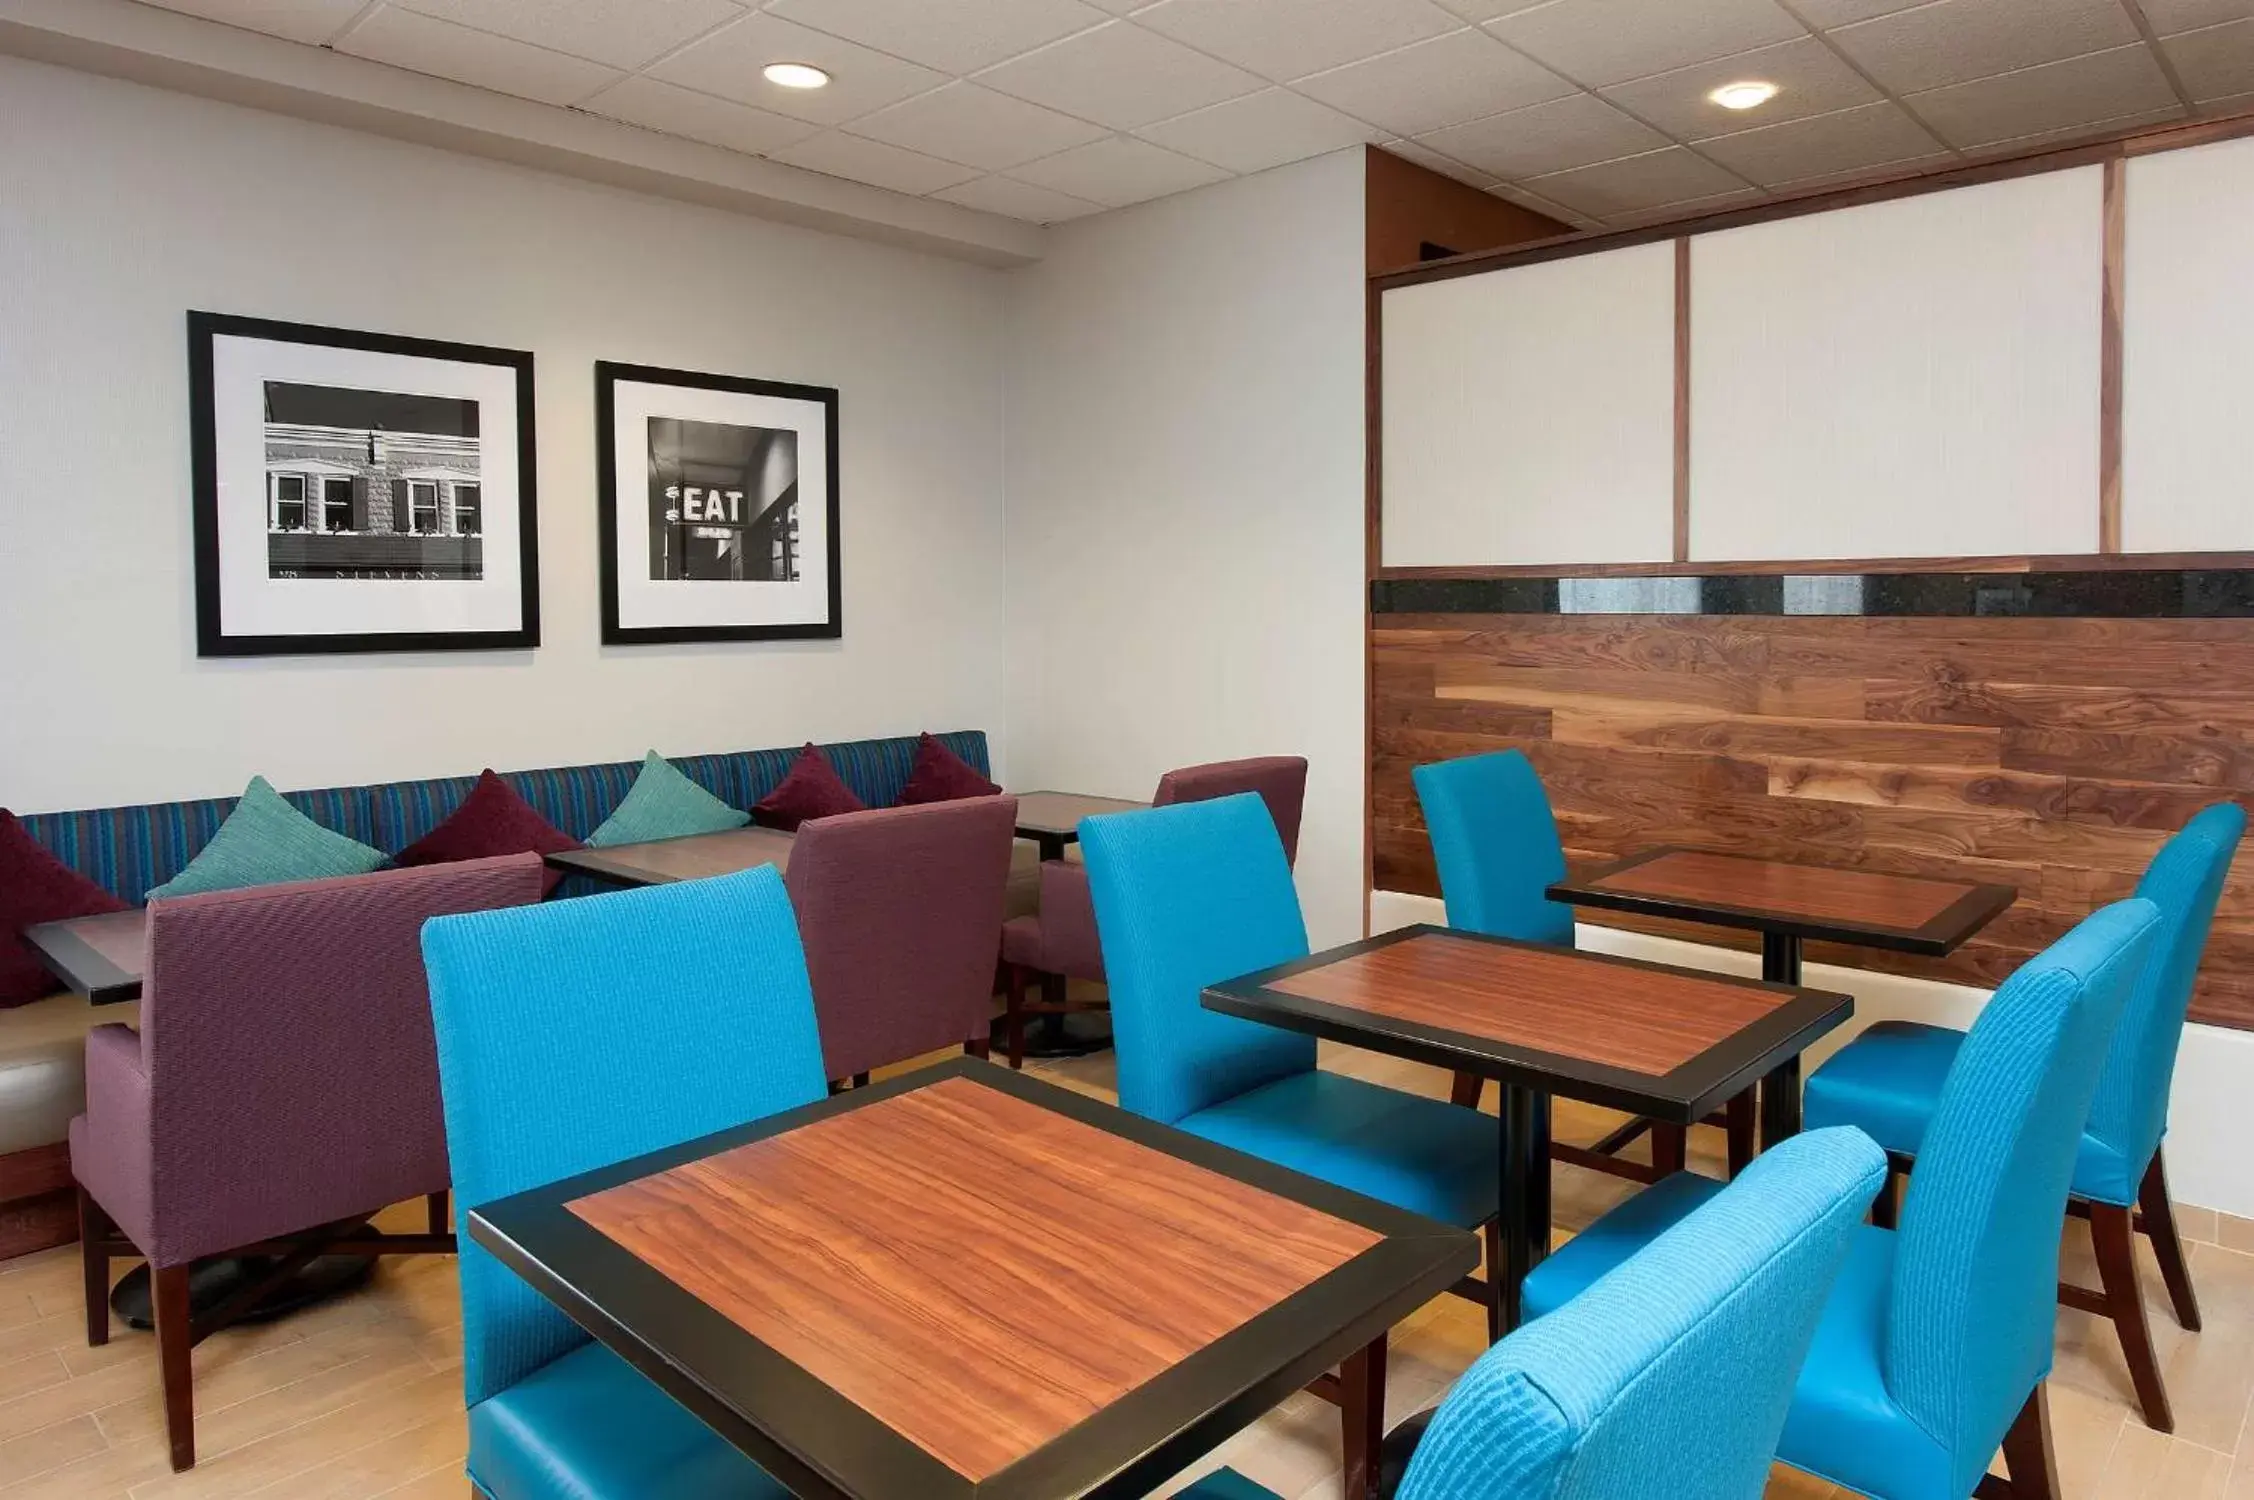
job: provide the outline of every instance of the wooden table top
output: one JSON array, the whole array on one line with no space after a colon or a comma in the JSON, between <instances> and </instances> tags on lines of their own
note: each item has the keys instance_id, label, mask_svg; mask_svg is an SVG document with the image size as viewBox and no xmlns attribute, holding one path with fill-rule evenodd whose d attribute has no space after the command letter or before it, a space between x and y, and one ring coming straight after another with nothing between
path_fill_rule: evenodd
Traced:
<instances>
[{"instance_id":1,"label":"wooden table top","mask_svg":"<svg viewBox=\"0 0 2254 1500\"><path fill-rule=\"evenodd\" d=\"M86 994L93 1005L119 1003L139 998L142 989L146 936L146 907L39 924L24 929L23 939L53 975L73 991Z\"/></svg>"},{"instance_id":2,"label":"wooden table top","mask_svg":"<svg viewBox=\"0 0 2254 1500\"><path fill-rule=\"evenodd\" d=\"M720 876L769 863L786 870L795 835L788 831L749 825L734 829L673 839L563 851L544 856L550 866L586 873L621 884L641 886Z\"/></svg>"},{"instance_id":3,"label":"wooden table top","mask_svg":"<svg viewBox=\"0 0 2254 1500\"><path fill-rule=\"evenodd\" d=\"M1140 1495L1472 1269L1478 1252L1469 1234L1308 1180L1045 1083L962 1059L473 1211L470 1233L800 1494L911 1497Z\"/></svg>"},{"instance_id":4,"label":"wooden table top","mask_svg":"<svg viewBox=\"0 0 2254 1500\"><path fill-rule=\"evenodd\" d=\"M1019 793L1016 830L1020 837L1069 841L1076 838L1078 823L1084 817L1144 809L1151 805L1146 802L1043 790Z\"/></svg>"},{"instance_id":5,"label":"wooden table top","mask_svg":"<svg viewBox=\"0 0 2254 1500\"><path fill-rule=\"evenodd\" d=\"M1852 1015L1850 996L1420 925L1354 943L1209 988L1203 1002L1211 1009L1681 1123L1691 1123Z\"/></svg>"},{"instance_id":6,"label":"wooden table top","mask_svg":"<svg viewBox=\"0 0 2254 1500\"><path fill-rule=\"evenodd\" d=\"M1548 889L1551 899L1574 904L1938 956L1948 954L2014 903L2018 895L2014 887L1905 876L1868 870L1804 864L1711 851L1665 848L1644 852Z\"/></svg>"}]
</instances>

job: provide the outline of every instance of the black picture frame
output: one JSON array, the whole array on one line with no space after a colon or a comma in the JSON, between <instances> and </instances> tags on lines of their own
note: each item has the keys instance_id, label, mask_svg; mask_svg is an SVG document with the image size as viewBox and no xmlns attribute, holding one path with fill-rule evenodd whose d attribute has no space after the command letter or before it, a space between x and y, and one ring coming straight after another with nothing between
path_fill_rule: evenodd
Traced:
<instances>
[{"instance_id":1,"label":"black picture frame","mask_svg":"<svg viewBox=\"0 0 2254 1500\"><path fill-rule=\"evenodd\" d=\"M526 351L245 316L191 310L187 313L197 656L210 658L513 649L535 648L540 644L536 441L534 426L534 354ZM312 345L386 355L505 367L513 372L516 413L514 440L517 468L519 624L502 630L406 630L351 633L231 633L225 626L222 595L219 452L214 365L216 341L229 337Z\"/></svg>"},{"instance_id":2,"label":"black picture frame","mask_svg":"<svg viewBox=\"0 0 2254 1500\"><path fill-rule=\"evenodd\" d=\"M829 387L601 360L595 363L595 428L602 644L615 645L723 641L837 639L842 637L842 583L839 488L839 390ZM816 404L822 409L826 493L819 498L826 518L826 618L820 621L777 623L626 625L621 622L620 591L618 450L616 431L617 386L620 382L732 393Z\"/></svg>"}]
</instances>

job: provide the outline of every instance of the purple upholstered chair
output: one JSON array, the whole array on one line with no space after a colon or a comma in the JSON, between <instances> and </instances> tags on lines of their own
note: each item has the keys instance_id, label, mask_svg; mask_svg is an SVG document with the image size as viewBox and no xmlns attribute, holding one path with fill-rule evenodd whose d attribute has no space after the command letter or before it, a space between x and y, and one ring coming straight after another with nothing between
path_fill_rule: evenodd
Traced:
<instances>
[{"instance_id":1,"label":"purple upholstered chair","mask_svg":"<svg viewBox=\"0 0 2254 1500\"><path fill-rule=\"evenodd\" d=\"M1024 1017L1105 1009L1103 1002L1069 1000L1066 993L1069 978L1100 982L1106 977L1085 868L1076 863L1053 859L1042 864L1038 911L1005 923L1001 951L1005 973L1009 1065L1022 1067ZM1163 774L1152 801L1158 806L1219 798L1249 791L1260 794L1278 830L1288 862L1295 862L1308 766L1303 756L1268 756L1182 767ZM1028 1001L1025 990L1030 976L1039 976L1042 994L1038 1001Z\"/></svg>"},{"instance_id":2,"label":"purple upholstered chair","mask_svg":"<svg viewBox=\"0 0 2254 1500\"><path fill-rule=\"evenodd\" d=\"M449 1172L419 931L428 917L538 902L543 882L540 856L523 855L156 900L149 908L141 1030L106 1024L87 1036L87 1111L70 1123L69 1147L81 1218L89 1344L107 1342L111 1257L147 1258L173 1468L195 1462L189 1349L319 1254L447 1253ZM188 1298L192 1263L229 1252L274 1257L268 1277L194 1316ZM362 1222L384 1206L420 1197L431 1206L428 1234L381 1235Z\"/></svg>"},{"instance_id":3,"label":"purple upholstered chair","mask_svg":"<svg viewBox=\"0 0 2254 1500\"><path fill-rule=\"evenodd\" d=\"M1007 796L979 797L829 816L801 825L784 875L804 945L828 1078L864 1080L870 1069L956 1045L985 1056L994 961L1014 838L1016 798Z\"/></svg>"}]
</instances>

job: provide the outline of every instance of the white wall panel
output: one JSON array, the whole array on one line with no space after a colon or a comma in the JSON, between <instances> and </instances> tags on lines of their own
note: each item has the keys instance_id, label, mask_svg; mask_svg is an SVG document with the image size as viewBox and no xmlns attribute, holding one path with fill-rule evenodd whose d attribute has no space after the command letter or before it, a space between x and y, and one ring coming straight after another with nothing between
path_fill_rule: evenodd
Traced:
<instances>
[{"instance_id":1,"label":"white wall panel","mask_svg":"<svg viewBox=\"0 0 2254 1500\"><path fill-rule=\"evenodd\" d=\"M1382 561L1393 566L1664 561L1673 554L1674 246L1663 243L1387 291L1383 294Z\"/></svg>"},{"instance_id":2,"label":"white wall panel","mask_svg":"<svg viewBox=\"0 0 2254 1500\"><path fill-rule=\"evenodd\" d=\"M2102 255L2102 170L2094 166L1812 215L1697 237L1692 244L1691 557L1705 561L2067 553L2097 548L2099 362Z\"/></svg>"},{"instance_id":3,"label":"white wall panel","mask_svg":"<svg viewBox=\"0 0 2254 1500\"><path fill-rule=\"evenodd\" d=\"M2254 268L2254 138L2136 158L2127 164L2124 322L2123 545L2127 551L2254 550L2254 357Z\"/></svg>"}]
</instances>

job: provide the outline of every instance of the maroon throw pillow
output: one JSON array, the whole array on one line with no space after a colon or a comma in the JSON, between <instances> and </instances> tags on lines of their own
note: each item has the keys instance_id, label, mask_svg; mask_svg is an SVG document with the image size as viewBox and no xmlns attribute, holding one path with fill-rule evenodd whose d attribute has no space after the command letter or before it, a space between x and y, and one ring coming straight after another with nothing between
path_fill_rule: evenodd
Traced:
<instances>
[{"instance_id":1,"label":"maroon throw pillow","mask_svg":"<svg viewBox=\"0 0 2254 1500\"><path fill-rule=\"evenodd\" d=\"M821 752L810 741L802 748L782 782L750 810L754 821L764 826L795 831L802 823L816 818L863 810L867 807L843 781Z\"/></svg>"},{"instance_id":2,"label":"maroon throw pillow","mask_svg":"<svg viewBox=\"0 0 2254 1500\"><path fill-rule=\"evenodd\" d=\"M1002 788L989 780L927 731L920 735L911 772L897 805L911 805L1001 794Z\"/></svg>"},{"instance_id":3,"label":"maroon throw pillow","mask_svg":"<svg viewBox=\"0 0 2254 1500\"><path fill-rule=\"evenodd\" d=\"M582 844L546 821L521 795L489 768L483 771L468 796L443 822L395 856L400 866L431 865L525 852L545 854L583 848ZM565 873L551 867L544 872L544 895L552 892Z\"/></svg>"},{"instance_id":4,"label":"maroon throw pillow","mask_svg":"<svg viewBox=\"0 0 2254 1500\"><path fill-rule=\"evenodd\" d=\"M38 923L126 910L126 904L61 862L29 835L12 812L0 807L0 1009L23 1005L63 988L21 939L22 929Z\"/></svg>"}]
</instances>

